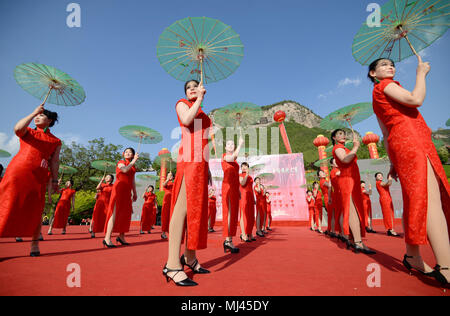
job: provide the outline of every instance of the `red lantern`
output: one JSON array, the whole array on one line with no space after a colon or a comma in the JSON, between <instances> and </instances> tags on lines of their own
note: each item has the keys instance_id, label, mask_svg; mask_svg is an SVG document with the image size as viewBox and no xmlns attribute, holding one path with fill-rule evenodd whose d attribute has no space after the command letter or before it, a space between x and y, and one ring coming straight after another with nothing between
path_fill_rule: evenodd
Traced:
<instances>
[{"instance_id":1,"label":"red lantern","mask_svg":"<svg viewBox=\"0 0 450 316\"><path fill-rule=\"evenodd\" d=\"M273 120L279 123L280 123L279 127L282 138L287 151L290 154L292 154L292 152L290 144L285 127L283 123L286 117L286 113L283 111L277 111L274 115Z\"/></svg>"},{"instance_id":2,"label":"red lantern","mask_svg":"<svg viewBox=\"0 0 450 316\"><path fill-rule=\"evenodd\" d=\"M313 140L313 144L317 147L318 147L319 159L320 160L327 158L327 153L325 152L326 146L330 143L329 139L322 135L318 135L314 141ZM329 177L329 172L328 168L325 164L319 168L326 173L326 179L330 178Z\"/></svg>"},{"instance_id":3,"label":"red lantern","mask_svg":"<svg viewBox=\"0 0 450 316\"><path fill-rule=\"evenodd\" d=\"M376 143L377 144L379 140L380 139L378 135L377 135L372 132L367 132L365 136L363 138L363 143L367 145L368 146L371 159L377 159L380 157L379 156L378 152Z\"/></svg>"},{"instance_id":4,"label":"red lantern","mask_svg":"<svg viewBox=\"0 0 450 316\"><path fill-rule=\"evenodd\" d=\"M160 181L160 192L163 188L163 183L164 183L166 179L167 169L167 158L161 158L161 162ZM166 154L170 154L170 152L167 148L163 148L158 154L158 156L164 155Z\"/></svg>"}]
</instances>

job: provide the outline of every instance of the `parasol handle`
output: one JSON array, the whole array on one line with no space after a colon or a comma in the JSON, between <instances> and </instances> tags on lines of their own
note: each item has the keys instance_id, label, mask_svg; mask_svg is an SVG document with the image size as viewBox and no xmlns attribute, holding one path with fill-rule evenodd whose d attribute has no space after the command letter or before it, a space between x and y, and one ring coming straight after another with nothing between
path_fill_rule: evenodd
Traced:
<instances>
[{"instance_id":1,"label":"parasol handle","mask_svg":"<svg viewBox=\"0 0 450 316\"><path fill-rule=\"evenodd\" d=\"M415 49L412 45L407 35L406 34L405 32L404 38L405 38L413 53L417 56L418 56L418 54ZM404 32L402 27L400 25L399 28L402 33Z\"/></svg>"},{"instance_id":2,"label":"parasol handle","mask_svg":"<svg viewBox=\"0 0 450 316\"><path fill-rule=\"evenodd\" d=\"M200 85L203 85L203 57L200 57L200 77L201 75Z\"/></svg>"},{"instance_id":3,"label":"parasol handle","mask_svg":"<svg viewBox=\"0 0 450 316\"><path fill-rule=\"evenodd\" d=\"M140 135L139 145L138 146L137 153L139 154L140 153L140 149L143 137L141 136Z\"/></svg>"},{"instance_id":4,"label":"parasol handle","mask_svg":"<svg viewBox=\"0 0 450 316\"><path fill-rule=\"evenodd\" d=\"M347 120L348 123L351 129L353 134L355 133L351 123L350 120Z\"/></svg>"},{"instance_id":5,"label":"parasol handle","mask_svg":"<svg viewBox=\"0 0 450 316\"><path fill-rule=\"evenodd\" d=\"M43 106L45 104L50 94L52 89L54 88L52 87L50 87L48 92L42 104Z\"/></svg>"}]
</instances>

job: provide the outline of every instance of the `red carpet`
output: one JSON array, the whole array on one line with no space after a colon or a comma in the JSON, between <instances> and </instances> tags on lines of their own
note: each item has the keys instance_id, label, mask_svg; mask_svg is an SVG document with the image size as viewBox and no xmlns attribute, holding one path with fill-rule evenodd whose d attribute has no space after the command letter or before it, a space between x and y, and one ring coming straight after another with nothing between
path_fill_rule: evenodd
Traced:
<instances>
[{"instance_id":1,"label":"red carpet","mask_svg":"<svg viewBox=\"0 0 450 316\"><path fill-rule=\"evenodd\" d=\"M393 295L448 296L434 279L423 277L415 272L411 277L401 263L404 252L404 240L388 237L383 233L369 235L366 244L379 253L373 256L357 254L345 249L342 243L311 231L306 227L278 226L265 238L252 243L241 243L235 238L234 243L242 249L238 255L224 254L222 246L221 227L217 227L217 232L210 234L208 249L197 252L203 266L213 272L208 275L188 275L201 285L191 288L178 288L173 283L167 284L161 272L167 257L167 241L160 240L160 226L151 234L139 235L135 227L126 237L131 246L121 246L115 249L102 248L102 233L95 239L91 239L86 226L70 226L66 235L60 235L60 230L54 230L54 236L44 235L45 240L40 246L42 257L29 258L30 238L25 238L23 243L17 243L11 238L0 240L0 295L132 295L223 296L228 295L239 296L368 295ZM70 273L65 270L70 263L77 263L81 269L81 288L69 288L65 282ZM381 288L368 288L366 281L370 273L366 271L368 264L377 263L381 269ZM435 262L430 247L425 247L422 255L429 265L434 266ZM376 227L381 233L383 227Z\"/></svg>"}]
</instances>

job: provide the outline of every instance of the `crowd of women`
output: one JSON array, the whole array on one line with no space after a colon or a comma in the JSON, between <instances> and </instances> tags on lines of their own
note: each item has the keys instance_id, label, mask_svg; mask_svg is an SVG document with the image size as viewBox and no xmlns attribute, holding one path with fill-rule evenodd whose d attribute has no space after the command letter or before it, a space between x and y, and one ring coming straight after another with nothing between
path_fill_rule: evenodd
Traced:
<instances>
[{"instance_id":1,"label":"crowd of women","mask_svg":"<svg viewBox=\"0 0 450 316\"><path fill-rule=\"evenodd\" d=\"M406 247L403 263L408 270L415 269L447 285L450 278L450 249L448 229L450 222L450 185L431 139L431 132L417 109L423 103L426 92L426 77L431 67L419 58L415 88L411 92L404 89L394 78L396 65L389 59L379 59L370 64L368 77L374 82L373 107L383 133L385 145L392 164L386 182L382 183L382 174L377 174L377 188L380 193L385 223L389 234L394 236L392 205L388 198L387 186L394 180L400 180L403 197L403 218ZM211 273L198 262L197 251L207 248L208 232L213 232L215 217L215 196L209 185L211 176L208 165L208 139L204 137L212 127L211 120L201 107L206 91L201 83L191 79L183 86L186 98L180 99L175 106L178 121L183 131L175 179L170 173L163 187L166 193L161 214L162 238L168 238L168 256L162 272L166 280L181 286L198 285L183 272L185 265L195 273ZM57 122L57 113L47 111L41 104L29 115L19 121L14 130L20 141L20 152L12 159L0 184L0 237L32 236L31 255L39 255L39 238L47 184L52 193L58 189L58 170L61 141L48 130ZM324 173L319 171L320 183L315 183L312 191L307 192L312 228L321 232L322 193L328 215L327 235L339 237L356 252L375 254L362 240L366 232L372 232L370 199L366 198L372 189L361 182L357 161L357 154L360 144L357 135L353 135L353 147L350 151L344 145L347 136L343 130L337 129L330 134L334 146L330 181L326 181ZM240 139L237 147L231 140L227 142L222 161L223 175L222 192L224 252L239 253L232 240L240 225L242 242L255 240L252 227L256 226L256 235L262 238L270 227L270 198L259 178L251 179L248 164L244 163L239 167L236 158L244 142ZM92 234L104 231L103 246L114 247L112 233L118 233L117 242L126 246L125 234L129 231L133 202L138 199L134 177L136 170L135 164L139 157L132 147L123 151L123 159L117 163L115 178L110 174L98 184L98 197L91 226ZM74 192L69 181L62 193L49 233L54 228L64 228L67 215L73 202ZM155 222L156 206L154 188L150 185L143 197L145 201L142 213L140 232L150 231ZM437 262L434 269L427 265L420 256L420 246L425 244L430 243ZM183 241L186 247L180 258L180 251ZM33 119L36 129L28 127Z\"/></svg>"}]
</instances>

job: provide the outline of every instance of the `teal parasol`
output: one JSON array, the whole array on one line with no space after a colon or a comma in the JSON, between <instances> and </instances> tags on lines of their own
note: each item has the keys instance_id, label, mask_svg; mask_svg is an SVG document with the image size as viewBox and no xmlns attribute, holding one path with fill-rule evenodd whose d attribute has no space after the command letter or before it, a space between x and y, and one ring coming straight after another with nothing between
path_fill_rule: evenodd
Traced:
<instances>
[{"instance_id":1,"label":"teal parasol","mask_svg":"<svg viewBox=\"0 0 450 316\"><path fill-rule=\"evenodd\" d=\"M136 177L142 180L149 181L157 181L161 178L159 176L153 175L143 174L139 174L141 175L137 175Z\"/></svg>"},{"instance_id":2,"label":"teal parasol","mask_svg":"<svg viewBox=\"0 0 450 316\"><path fill-rule=\"evenodd\" d=\"M353 147L353 141L346 141L344 145L346 148L351 150ZM328 146L325 150L326 153L332 153L333 148L334 146L332 145L330 146Z\"/></svg>"},{"instance_id":3,"label":"teal parasol","mask_svg":"<svg viewBox=\"0 0 450 316\"><path fill-rule=\"evenodd\" d=\"M328 157L323 159L322 159L315 162L314 165L316 167L326 166L329 165L329 161L334 157Z\"/></svg>"},{"instance_id":4,"label":"teal parasol","mask_svg":"<svg viewBox=\"0 0 450 316\"><path fill-rule=\"evenodd\" d=\"M1 150L0 148L0 158L6 158L11 157L11 154L8 152L4 150Z\"/></svg>"},{"instance_id":5,"label":"teal parasol","mask_svg":"<svg viewBox=\"0 0 450 316\"><path fill-rule=\"evenodd\" d=\"M449 0L390 0L381 7L381 18L379 27L375 26L370 27L366 21L354 38L352 47L354 59L363 65L367 65L377 58L388 58L396 62L400 61L426 48L443 35L447 30L450 25L450 7Z\"/></svg>"},{"instance_id":6,"label":"teal parasol","mask_svg":"<svg viewBox=\"0 0 450 316\"><path fill-rule=\"evenodd\" d=\"M353 125L359 123L365 120L374 114L372 104L367 102L365 103L359 103L347 106L337 110L326 116L320 123L320 127L324 129L331 130L346 127L346 122L349 126L354 134Z\"/></svg>"},{"instance_id":7,"label":"teal parasol","mask_svg":"<svg viewBox=\"0 0 450 316\"><path fill-rule=\"evenodd\" d=\"M140 147L142 143L147 144L156 144L161 142L163 138L161 134L155 130L144 126L128 125L129 126L124 126L119 129L119 133L128 140L139 143L137 152L140 153Z\"/></svg>"},{"instance_id":8,"label":"teal parasol","mask_svg":"<svg viewBox=\"0 0 450 316\"><path fill-rule=\"evenodd\" d=\"M173 77L178 80L185 81L195 79L203 83L210 83L219 81L228 77L238 68L244 55L243 52L243 45L238 34L229 26L218 20L205 17L187 17L187 18L177 21L163 31L159 39L157 47L157 57L162 67Z\"/></svg>"},{"instance_id":9,"label":"teal parasol","mask_svg":"<svg viewBox=\"0 0 450 316\"><path fill-rule=\"evenodd\" d=\"M91 162L91 166L96 169L102 171L106 174L107 172L110 173L114 173L116 170L116 164L113 162L102 160L99 160Z\"/></svg>"},{"instance_id":10,"label":"teal parasol","mask_svg":"<svg viewBox=\"0 0 450 316\"><path fill-rule=\"evenodd\" d=\"M46 102L53 104L67 106L73 106L83 103L86 97L84 89L73 79L67 74L53 67L47 65L34 63L27 63L19 65L15 68L14 75L16 82L26 91L35 97Z\"/></svg>"},{"instance_id":11,"label":"teal parasol","mask_svg":"<svg viewBox=\"0 0 450 316\"><path fill-rule=\"evenodd\" d=\"M89 176L89 180L97 183L101 181L102 179L102 177L95 176L91 176L90 178Z\"/></svg>"},{"instance_id":12,"label":"teal parasol","mask_svg":"<svg viewBox=\"0 0 450 316\"><path fill-rule=\"evenodd\" d=\"M78 170L76 168L65 165L60 164L59 167L59 173L61 173L61 178L62 178L64 174L72 175L78 172Z\"/></svg>"}]
</instances>

